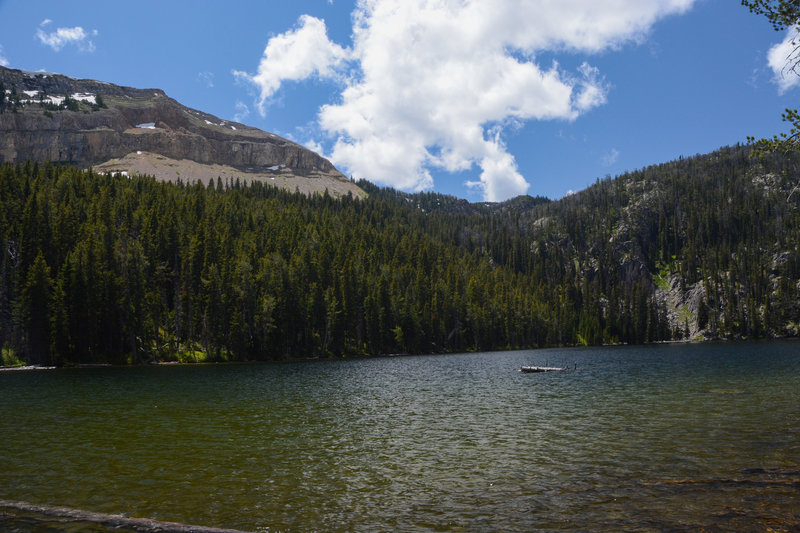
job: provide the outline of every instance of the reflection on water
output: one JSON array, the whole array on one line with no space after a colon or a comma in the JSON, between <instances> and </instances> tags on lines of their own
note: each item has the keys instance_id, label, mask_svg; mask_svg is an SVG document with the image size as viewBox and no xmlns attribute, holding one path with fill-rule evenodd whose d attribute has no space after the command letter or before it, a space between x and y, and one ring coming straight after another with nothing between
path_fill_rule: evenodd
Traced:
<instances>
[{"instance_id":1,"label":"reflection on water","mask_svg":"<svg viewBox=\"0 0 800 533\"><path fill-rule=\"evenodd\" d=\"M357 531L422 530L463 531L554 529L796 530L800 525L800 342L769 342L529 351L265 365L184 366L86 369L0 373L0 498L209 526L266 531ZM519 374L519 366L547 361L578 370L543 374ZM0 509L0 527L14 528L13 513Z\"/></svg>"}]
</instances>

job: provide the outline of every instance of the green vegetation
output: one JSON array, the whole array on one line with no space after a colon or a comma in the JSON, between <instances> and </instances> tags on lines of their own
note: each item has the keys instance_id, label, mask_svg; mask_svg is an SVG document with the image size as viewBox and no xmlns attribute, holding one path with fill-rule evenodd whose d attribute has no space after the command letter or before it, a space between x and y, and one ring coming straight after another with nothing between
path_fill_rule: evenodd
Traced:
<instances>
[{"instance_id":1,"label":"green vegetation","mask_svg":"<svg viewBox=\"0 0 800 533\"><path fill-rule=\"evenodd\" d=\"M49 118L53 118L53 112L66 111L64 110L75 112L83 111L84 113L97 111L108 108L101 95L95 95L95 103L90 103L73 98L67 95L60 104L49 100L45 92L39 92L37 105L44 110L44 115ZM4 84L0 82L0 114L9 111L16 113L25 107L23 100L14 85L6 94L6 88Z\"/></svg>"},{"instance_id":2,"label":"green vegetation","mask_svg":"<svg viewBox=\"0 0 800 533\"><path fill-rule=\"evenodd\" d=\"M786 59L783 75L796 76L800 75L800 30L800 3L796 0L741 0L741 4L749 9L752 13L765 16L777 32L790 28L798 32L792 43L794 48ZM800 139L800 114L797 109L786 108L782 116L782 120L791 126L789 132L783 132L768 139L757 140L753 137L748 137L748 142L755 145L755 154L761 154L771 152L789 153L797 150Z\"/></svg>"},{"instance_id":3,"label":"green vegetation","mask_svg":"<svg viewBox=\"0 0 800 533\"><path fill-rule=\"evenodd\" d=\"M18 358L16 354L14 349L6 345L0 349L0 366L10 367L23 366L25 363Z\"/></svg>"},{"instance_id":4,"label":"green vegetation","mask_svg":"<svg viewBox=\"0 0 800 533\"><path fill-rule=\"evenodd\" d=\"M10 89L10 90L6 88L4 84L0 83L0 114L10 111L16 113L22 105L20 96L15 86Z\"/></svg>"},{"instance_id":5,"label":"green vegetation","mask_svg":"<svg viewBox=\"0 0 800 533\"><path fill-rule=\"evenodd\" d=\"M660 289L667 292L670 288L669 279L669 270L665 264L665 263L659 261L656 263L656 267L657 271L653 275L653 281L656 286Z\"/></svg>"},{"instance_id":6,"label":"green vegetation","mask_svg":"<svg viewBox=\"0 0 800 533\"><path fill-rule=\"evenodd\" d=\"M787 28L797 25L800 20L800 4L795 0L741 0L741 4L749 9L753 13L765 16L773 26L776 31L780 31Z\"/></svg>"},{"instance_id":7,"label":"green vegetation","mask_svg":"<svg viewBox=\"0 0 800 533\"><path fill-rule=\"evenodd\" d=\"M371 196L364 200L294 194L260 183L171 184L140 177L106 176L48 164L0 166L0 342L31 363L51 364L261 360L394 353L423 353L586 344L655 342L693 337L759 337L796 334L800 313L800 194L787 199L797 158L789 154L750 159L747 148L735 147L606 179L558 202L521 197L501 204L472 204L440 194L405 194L360 182ZM685 299L671 306L665 296L668 290Z\"/></svg>"}]
</instances>

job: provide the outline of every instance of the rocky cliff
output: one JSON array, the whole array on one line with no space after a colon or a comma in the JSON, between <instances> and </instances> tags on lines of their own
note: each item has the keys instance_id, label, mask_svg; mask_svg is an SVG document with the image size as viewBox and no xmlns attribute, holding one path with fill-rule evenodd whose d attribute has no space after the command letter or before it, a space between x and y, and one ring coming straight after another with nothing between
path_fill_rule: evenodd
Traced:
<instances>
[{"instance_id":1,"label":"rocky cliff","mask_svg":"<svg viewBox=\"0 0 800 533\"><path fill-rule=\"evenodd\" d=\"M365 194L321 156L295 143L269 133L185 107L158 89L135 89L92 80L80 80L57 74L21 71L0 67L0 163L30 160L62 162L109 172L145 173L164 180L207 181L218 178L267 181L283 187L310 193L327 190L334 195L351 193L359 197Z\"/></svg>"}]
</instances>

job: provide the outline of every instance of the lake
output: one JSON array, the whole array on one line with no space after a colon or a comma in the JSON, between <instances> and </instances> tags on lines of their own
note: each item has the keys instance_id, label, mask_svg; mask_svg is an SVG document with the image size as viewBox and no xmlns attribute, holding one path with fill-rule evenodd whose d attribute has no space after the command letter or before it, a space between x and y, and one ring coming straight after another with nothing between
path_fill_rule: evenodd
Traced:
<instances>
[{"instance_id":1,"label":"lake","mask_svg":"<svg viewBox=\"0 0 800 533\"><path fill-rule=\"evenodd\" d=\"M93 368L0 372L0 499L247 531L366 531L697 530L797 530L800 526L800 341L759 342L562 349L269 364ZM79 524L0 507L0 529L7 531L105 531L100 525ZM570 366L565 372L522 374L520 365Z\"/></svg>"}]
</instances>

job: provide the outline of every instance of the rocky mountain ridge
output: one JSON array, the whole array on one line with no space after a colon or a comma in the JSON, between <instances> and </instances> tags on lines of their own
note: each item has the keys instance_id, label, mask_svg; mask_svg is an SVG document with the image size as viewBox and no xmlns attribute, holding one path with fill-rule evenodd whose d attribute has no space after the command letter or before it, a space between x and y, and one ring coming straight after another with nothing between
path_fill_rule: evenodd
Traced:
<instances>
[{"instance_id":1,"label":"rocky mountain ridge","mask_svg":"<svg viewBox=\"0 0 800 533\"><path fill-rule=\"evenodd\" d=\"M93 80L74 79L64 75L0 68L1 105L0 110L0 163L11 163L29 160L60 162L107 172L146 173L162 180L209 181L218 177L246 182L257 180L308 193L327 191L334 196L350 194L361 197L366 194L338 171L329 161L308 149L276 135L183 106L159 89L136 89Z\"/></svg>"}]
</instances>

